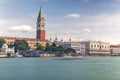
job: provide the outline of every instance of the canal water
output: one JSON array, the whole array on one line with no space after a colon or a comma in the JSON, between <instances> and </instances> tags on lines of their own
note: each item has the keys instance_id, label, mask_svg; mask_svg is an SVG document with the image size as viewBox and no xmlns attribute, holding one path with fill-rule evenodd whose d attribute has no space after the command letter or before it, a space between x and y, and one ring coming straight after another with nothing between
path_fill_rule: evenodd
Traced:
<instances>
[{"instance_id":1,"label":"canal water","mask_svg":"<svg viewBox=\"0 0 120 80\"><path fill-rule=\"evenodd\" d=\"M82 60L61 60L58 58L0 58L0 80L120 80L120 57L86 57Z\"/></svg>"}]
</instances>

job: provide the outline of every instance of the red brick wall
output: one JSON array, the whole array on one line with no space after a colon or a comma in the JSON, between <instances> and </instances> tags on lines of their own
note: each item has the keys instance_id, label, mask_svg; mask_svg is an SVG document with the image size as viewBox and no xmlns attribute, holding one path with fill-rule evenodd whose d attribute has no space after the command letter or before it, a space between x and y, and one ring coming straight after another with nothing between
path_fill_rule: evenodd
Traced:
<instances>
[{"instance_id":1,"label":"red brick wall","mask_svg":"<svg viewBox=\"0 0 120 80\"><path fill-rule=\"evenodd\" d=\"M37 40L44 41L45 41L45 30L37 30Z\"/></svg>"}]
</instances>

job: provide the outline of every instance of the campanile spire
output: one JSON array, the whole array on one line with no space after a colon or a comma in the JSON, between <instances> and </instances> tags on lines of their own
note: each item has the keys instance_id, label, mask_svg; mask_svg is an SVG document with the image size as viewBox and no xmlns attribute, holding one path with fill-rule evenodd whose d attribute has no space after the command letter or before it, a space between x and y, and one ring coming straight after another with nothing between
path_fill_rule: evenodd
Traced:
<instances>
[{"instance_id":1,"label":"campanile spire","mask_svg":"<svg viewBox=\"0 0 120 80\"><path fill-rule=\"evenodd\" d=\"M44 14L41 6L40 9L39 13L38 18L44 18Z\"/></svg>"}]
</instances>

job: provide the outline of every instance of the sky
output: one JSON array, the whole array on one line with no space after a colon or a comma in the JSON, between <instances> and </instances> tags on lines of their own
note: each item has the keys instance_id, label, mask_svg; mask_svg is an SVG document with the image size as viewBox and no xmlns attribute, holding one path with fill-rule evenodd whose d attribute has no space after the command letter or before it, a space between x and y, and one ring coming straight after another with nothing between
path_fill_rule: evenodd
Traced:
<instances>
[{"instance_id":1,"label":"sky","mask_svg":"<svg viewBox=\"0 0 120 80\"><path fill-rule=\"evenodd\" d=\"M36 36L36 24L37 18L40 8L41 7L42 7L45 15L46 23L46 27L45 25L46 31L46 37L49 41L50 37L53 41L54 40L56 36L58 39L59 40L63 39L64 41L68 41L71 37L72 41L81 41L85 40L100 41L109 42L112 44L119 44L120 42L120 0L0 0L0 36L18 37L22 37L35 38Z\"/></svg>"}]
</instances>

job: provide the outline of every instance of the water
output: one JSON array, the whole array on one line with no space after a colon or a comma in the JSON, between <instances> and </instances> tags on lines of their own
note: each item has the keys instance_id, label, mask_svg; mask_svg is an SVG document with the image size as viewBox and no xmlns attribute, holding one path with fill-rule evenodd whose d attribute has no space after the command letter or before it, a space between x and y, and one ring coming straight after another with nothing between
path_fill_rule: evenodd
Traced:
<instances>
[{"instance_id":1,"label":"water","mask_svg":"<svg viewBox=\"0 0 120 80\"><path fill-rule=\"evenodd\" d=\"M0 58L0 80L120 80L120 57L87 57L83 60L58 60L58 58L47 58L49 59L41 58Z\"/></svg>"}]
</instances>

